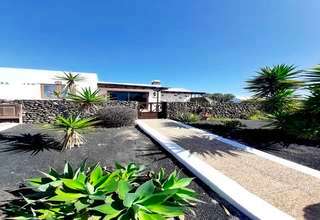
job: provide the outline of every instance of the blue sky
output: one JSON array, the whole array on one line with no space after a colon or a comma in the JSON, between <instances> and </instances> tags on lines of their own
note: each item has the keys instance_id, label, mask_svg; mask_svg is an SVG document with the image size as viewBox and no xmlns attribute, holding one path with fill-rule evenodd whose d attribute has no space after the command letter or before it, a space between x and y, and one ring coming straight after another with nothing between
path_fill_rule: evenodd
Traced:
<instances>
[{"instance_id":1,"label":"blue sky","mask_svg":"<svg viewBox=\"0 0 320 220\"><path fill-rule=\"evenodd\" d=\"M42 1L32 0L28 1L2 0L0 6L0 66L93 72L98 72L100 80L122 82L148 83L153 79L159 79L166 85L210 92L229 92L241 96L249 95L243 88L247 79L261 66L282 63L294 64L302 68L309 67L320 62L320 0L314 0L206 0L160 0L156 1L144 0L61 1Z\"/></svg>"}]
</instances>

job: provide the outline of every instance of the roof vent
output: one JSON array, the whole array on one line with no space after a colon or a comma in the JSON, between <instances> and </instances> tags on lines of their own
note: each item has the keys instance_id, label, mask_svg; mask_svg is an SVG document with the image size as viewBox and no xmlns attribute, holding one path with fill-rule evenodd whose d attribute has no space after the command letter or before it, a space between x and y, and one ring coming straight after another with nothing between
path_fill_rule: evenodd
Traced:
<instances>
[{"instance_id":1,"label":"roof vent","mask_svg":"<svg viewBox=\"0 0 320 220\"><path fill-rule=\"evenodd\" d=\"M160 86L161 84L160 80L153 80L151 83L151 85L155 85Z\"/></svg>"}]
</instances>

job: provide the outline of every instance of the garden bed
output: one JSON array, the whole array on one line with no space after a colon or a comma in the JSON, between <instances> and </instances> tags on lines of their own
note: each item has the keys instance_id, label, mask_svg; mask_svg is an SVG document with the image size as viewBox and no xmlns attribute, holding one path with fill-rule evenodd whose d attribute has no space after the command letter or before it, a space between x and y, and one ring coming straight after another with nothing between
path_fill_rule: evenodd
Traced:
<instances>
[{"instance_id":1,"label":"garden bed","mask_svg":"<svg viewBox=\"0 0 320 220\"><path fill-rule=\"evenodd\" d=\"M134 127L118 128L107 129L99 128L86 134L87 143L78 148L61 152L57 148L57 140L63 136L53 131L47 131L43 130L39 127L31 125L19 125L4 132L0 133L0 201L2 202L13 197L8 191L16 189L23 183L25 179L39 175L39 170L43 171L47 171L50 166L62 171L65 161L69 161L72 165L77 166L86 158L89 164L97 161L104 166L109 167L113 167L115 161L123 163L135 162L146 165L149 169L156 170L163 166L169 173L175 169L182 169L181 176L193 176L184 169L161 148L144 135ZM230 218L220 204L224 204L232 214L238 216L242 219L247 218L229 205L199 181L195 180L190 186L199 193L199 198L206 203L199 203L195 209L195 216L188 214L185 219L228 219Z\"/></svg>"},{"instance_id":2,"label":"garden bed","mask_svg":"<svg viewBox=\"0 0 320 220\"><path fill-rule=\"evenodd\" d=\"M266 126L268 122L261 121L239 120L242 124L246 125L243 127L231 128L226 126L218 121L202 121L194 123L191 123L192 126L209 131L213 133L227 138L232 139L249 146L283 158L315 169L320 170L320 143L298 139L293 136L290 136L285 134L279 130Z\"/></svg>"}]
</instances>

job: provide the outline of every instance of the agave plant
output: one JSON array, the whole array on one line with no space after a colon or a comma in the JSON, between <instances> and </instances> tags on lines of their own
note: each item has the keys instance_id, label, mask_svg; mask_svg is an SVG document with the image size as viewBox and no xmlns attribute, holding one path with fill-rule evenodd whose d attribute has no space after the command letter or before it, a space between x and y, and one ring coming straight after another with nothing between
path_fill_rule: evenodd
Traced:
<instances>
[{"instance_id":1,"label":"agave plant","mask_svg":"<svg viewBox=\"0 0 320 220\"><path fill-rule=\"evenodd\" d=\"M278 93L290 89L297 89L301 85L300 81L296 80L297 75L302 72L300 70L296 70L296 66L291 65L280 64L282 65L276 65L272 67L267 66L260 69L257 73L258 75L252 79L247 81L248 85L246 88L255 94L253 95L257 98L268 98L272 97Z\"/></svg>"},{"instance_id":2,"label":"agave plant","mask_svg":"<svg viewBox=\"0 0 320 220\"><path fill-rule=\"evenodd\" d=\"M85 142L85 138L79 133L79 131L90 127L97 123L94 118L81 118L77 116L70 116L68 117L58 116L54 124L54 127L58 129L63 129L65 133L62 145L62 150L66 149L70 149L76 146L79 146Z\"/></svg>"},{"instance_id":3,"label":"agave plant","mask_svg":"<svg viewBox=\"0 0 320 220\"><path fill-rule=\"evenodd\" d=\"M320 86L320 64L317 65L313 68L307 71L307 74L305 75L307 78L307 85L316 86Z\"/></svg>"},{"instance_id":4,"label":"agave plant","mask_svg":"<svg viewBox=\"0 0 320 220\"><path fill-rule=\"evenodd\" d=\"M79 75L81 74L74 74L70 72L64 72L63 75L59 76L56 76L57 79L65 82L65 86L62 91L64 93L75 93L76 91L76 82L82 81L84 79Z\"/></svg>"},{"instance_id":5,"label":"agave plant","mask_svg":"<svg viewBox=\"0 0 320 220\"><path fill-rule=\"evenodd\" d=\"M68 99L80 104L85 111L87 111L96 110L96 106L99 104L103 103L106 99L106 97L102 95L99 95L99 89L92 91L90 87L89 88L85 88L78 94L69 93L68 98Z\"/></svg>"},{"instance_id":6,"label":"agave plant","mask_svg":"<svg viewBox=\"0 0 320 220\"><path fill-rule=\"evenodd\" d=\"M28 180L31 192L10 203L6 207L5 212L8 218L19 219L121 219L143 220L154 219L162 220L174 217L182 216L186 210L190 209L197 200L195 191L188 188L192 180L191 178L181 178L174 172L167 176L162 168L158 174L143 175L148 178L137 178L142 176L141 168L137 165L132 163L127 166L117 165L115 170L111 171L104 170L99 164L86 168L85 161L79 168L75 170L67 162L62 174L58 173L55 169L51 168L49 173L42 173L45 177L39 177Z\"/></svg>"}]
</instances>

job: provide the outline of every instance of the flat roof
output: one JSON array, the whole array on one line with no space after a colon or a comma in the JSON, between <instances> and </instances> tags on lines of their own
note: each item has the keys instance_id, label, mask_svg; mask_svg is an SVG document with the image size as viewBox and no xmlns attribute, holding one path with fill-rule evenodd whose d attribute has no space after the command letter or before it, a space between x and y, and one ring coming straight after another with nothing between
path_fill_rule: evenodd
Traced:
<instances>
[{"instance_id":1,"label":"flat roof","mask_svg":"<svg viewBox=\"0 0 320 220\"><path fill-rule=\"evenodd\" d=\"M98 85L105 86L103 85L107 86L111 86L124 87L136 87L153 88L164 89L168 89L168 87L166 87L159 85L143 84L127 83L108 82L104 81L100 81L99 80Z\"/></svg>"},{"instance_id":2,"label":"flat roof","mask_svg":"<svg viewBox=\"0 0 320 220\"><path fill-rule=\"evenodd\" d=\"M162 92L167 93L185 93L200 94L206 94L206 92L194 91L183 88L169 88L167 89L162 91Z\"/></svg>"}]
</instances>

